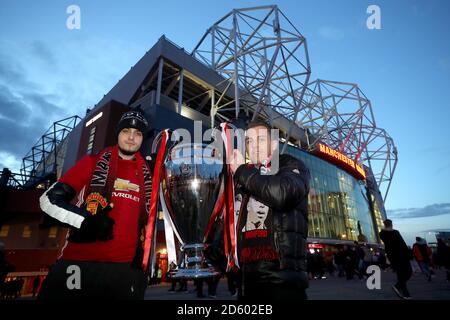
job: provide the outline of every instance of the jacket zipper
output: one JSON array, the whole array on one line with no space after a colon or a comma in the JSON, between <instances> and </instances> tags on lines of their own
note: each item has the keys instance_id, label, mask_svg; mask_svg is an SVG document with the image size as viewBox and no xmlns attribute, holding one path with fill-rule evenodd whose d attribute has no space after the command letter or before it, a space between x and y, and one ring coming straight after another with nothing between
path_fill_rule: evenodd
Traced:
<instances>
[{"instance_id":1,"label":"jacket zipper","mask_svg":"<svg viewBox=\"0 0 450 320\"><path fill-rule=\"evenodd\" d=\"M278 233L276 230L274 233L274 243L276 251L278 256L278 259L280 266L281 269L281 256L280 249L278 241Z\"/></svg>"}]
</instances>

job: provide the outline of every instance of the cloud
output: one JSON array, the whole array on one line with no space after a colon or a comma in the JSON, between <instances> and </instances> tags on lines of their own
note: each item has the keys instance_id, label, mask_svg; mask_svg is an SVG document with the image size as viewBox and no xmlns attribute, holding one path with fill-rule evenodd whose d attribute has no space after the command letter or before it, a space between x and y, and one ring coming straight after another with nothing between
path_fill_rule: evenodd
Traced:
<instances>
[{"instance_id":1,"label":"cloud","mask_svg":"<svg viewBox=\"0 0 450 320\"><path fill-rule=\"evenodd\" d=\"M394 220L394 228L399 230L407 244L411 245L415 242L415 238L419 236L425 239L429 242L436 242L436 238L435 236L437 231L450 230L450 214L445 214L443 215L422 217L404 218Z\"/></svg>"},{"instance_id":2,"label":"cloud","mask_svg":"<svg viewBox=\"0 0 450 320\"><path fill-rule=\"evenodd\" d=\"M0 84L0 119L12 121L18 119L22 119L30 114L31 109L26 106L18 97L13 95L9 88L5 86Z\"/></svg>"},{"instance_id":3,"label":"cloud","mask_svg":"<svg viewBox=\"0 0 450 320\"><path fill-rule=\"evenodd\" d=\"M31 93L29 94L24 94L23 96L26 101L33 107L33 113L34 117L38 118L47 119L59 119L65 116L67 111L66 111L51 101L58 98L50 94L43 94Z\"/></svg>"},{"instance_id":4,"label":"cloud","mask_svg":"<svg viewBox=\"0 0 450 320\"><path fill-rule=\"evenodd\" d=\"M443 228L441 229L433 229L423 230L420 232L426 233L430 233L445 232L450 232L450 228Z\"/></svg>"},{"instance_id":5,"label":"cloud","mask_svg":"<svg viewBox=\"0 0 450 320\"><path fill-rule=\"evenodd\" d=\"M427 217L438 216L448 214L450 214L450 203L442 203L438 204L434 204L430 205L420 208L405 208L399 209L387 210L387 215L389 218L396 219L414 218Z\"/></svg>"},{"instance_id":6,"label":"cloud","mask_svg":"<svg viewBox=\"0 0 450 320\"><path fill-rule=\"evenodd\" d=\"M30 81L26 78L26 70L22 66L20 62L10 56L7 55L0 52L0 84L8 85L8 87L13 87L26 88L29 90L37 90L39 87L34 83ZM8 43L0 42L0 46L10 45Z\"/></svg>"},{"instance_id":7,"label":"cloud","mask_svg":"<svg viewBox=\"0 0 450 320\"><path fill-rule=\"evenodd\" d=\"M44 42L40 41L35 41L31 43L31 54L46 64L53 67L55 66L57 62L56 58L54 54L51 50Z\"/></svg>"},{"instance_id":8,"label":"cloud","mask_svg":"<svg viewBox=\"0 0 450 320\"><path fill-rule=\"evenodd\" d=\"M47 128L49 119L57 118L61 117L64 113L61 109L50 102L45 95L38 95L34 93L18 95L14 95L8 88L0 85L0 152L8 153L11 157L16 158L24 155L44 132Z\"/></svg>"},{"instance_id":9,"label":"cloud","mask_svg":"<svg viewBox=\"0 0 450 320\"><path fill-rule=\"evenodd\" d=\"M342 40L345 36L344 32L340 29L333 27L327 26L323 26L319 28L318 32L320 36L327 40Z\"/></svg>"},{"instance_id":10,"label":"cloud","mask_svg":"<svg viewBox=\"0 0 450 320\"><path fill-rule=\"evenodd\" d=\"M11 154L7 152L0 151L0 168L8 168L14 172L19 172L19 168L20 169L17 165L19 161L19 159L18 159Z\"/></svg>"},{"instance_id":11,"label":"cloud","mask_svg":"<svg viewBox=\"0 0 450 320\"><path fill-rule=\"evenodd\" d=\"M0 168L7 167L16 171L20 165L20 160L28 152L53 121L60 119L67 116L68 110L64 110L55 103L59 97L50 93L46 93L46 88L42 85L31 80L21 61L13 56L4 53L0 53ZM50 54L45 52L44 46L41 44L36 46L32 51L41 50L41 59L47 54L47 63L51 62Z\"/></svg>"},{"instance_id":12,"label":"cloud","mask_svg":"<svg viewBox=\"0 0 450 320\"><path fill-rule=\"evenodd\" d=\"M77 114L83 116L87 107L92 108L138 60L145 52L147 48L118 39L102 39L91 37L72 37L68 39L59 39L26 42L18 42L14 39L0 39L0 170L4 167L11 168L16 173L21 164L21 160L53 122Z\"/></svg>"}]
</instances>

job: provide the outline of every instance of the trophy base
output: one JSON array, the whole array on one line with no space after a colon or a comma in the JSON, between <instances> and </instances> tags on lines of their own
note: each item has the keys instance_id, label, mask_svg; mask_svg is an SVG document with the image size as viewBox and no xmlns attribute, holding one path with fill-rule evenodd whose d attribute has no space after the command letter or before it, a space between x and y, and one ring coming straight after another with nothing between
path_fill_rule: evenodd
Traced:
<instances>
[{"instance_id":1,"label":"trophy base","mask_svg":"<svg viewBox=\"0 0 450 320\"><path fill-rule=\"evenodd\" d=\"M192 279L209 278L214 277L220 275L220 272L219 272L213 268L205 268L201 269L180 269L172 273L170 277L172 279Z\"/></svg>"},{"instance_id":2,"label":"trophy base","mask_svg":"<svg viewBox=\"0 0 450 320\"><path fill-rule=\"evenodd\" d=\"M184 262L182 267L175 271L171 272L171 279L190 279L209 278L214 277L220 275L220 272L215 268L206 264L203 252L205 245L202 243L196 243L192 244L188 244L184 245L182 249L182 253L184 257Z\"/></svg>"}]
</instances>

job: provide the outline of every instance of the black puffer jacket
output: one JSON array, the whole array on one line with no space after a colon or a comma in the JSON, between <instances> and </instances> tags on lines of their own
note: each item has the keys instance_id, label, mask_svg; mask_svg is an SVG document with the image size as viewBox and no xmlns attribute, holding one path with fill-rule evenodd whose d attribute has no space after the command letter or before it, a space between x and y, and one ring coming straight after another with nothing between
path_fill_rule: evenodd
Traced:
<instances>
[{"instance_id":1,"label":"black puffer jacket","mask_svg":"<svg viewBox=\"0 0 450 320\"><path fill-rule=\"evenodd\" d=\"M244 194L249 195L268 206L272 210L273 218L273 232L275 247L279 255L279 263L262 261L245 268L244 272L258 274L260 279L254 281L263 281L279 283L286 282L295 283L298 288L307 288L308 284L306 259L308 227L308 199L310 174L303 162L289 155L279 155L279 171L273 175L261 175L257 168L241 165L236 172L235 177Z\"/></svg>"},{"instance_id":2,"label":"black puffer jacket","mask_svg":"<svg viewBox=\"0 0 450 320\"><path fill-rule=\"evenodd\" d=\"M384 242L386 254L390 262L393 269L395 270L399 267L405 264L409 264L409 262L412 258L412 254L401 235L397 230L389 230L383 229L379 234L381 240Z\"/></svg>"}]
</instances>

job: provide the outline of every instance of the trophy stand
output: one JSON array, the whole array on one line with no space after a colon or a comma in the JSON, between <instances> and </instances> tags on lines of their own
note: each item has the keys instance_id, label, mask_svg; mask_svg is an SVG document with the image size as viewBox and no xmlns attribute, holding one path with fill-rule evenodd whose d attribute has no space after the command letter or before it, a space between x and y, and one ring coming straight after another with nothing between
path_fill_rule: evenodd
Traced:
<instances>
[{"instance_id":1,"label":"trophy stand","mask_svg":"<svg viewBox=\"0 0 450 320\"><path fill-rule=\"evenodd\" d=\"M182 247L181 252L183 259L179 269L175 271L171 274L171 278L176 279L191 279L206 278L215 277L221 274L213 267L208 265L204 258L203 251L206 245L199 243L196 244L187 244Z\"/></svg>"}]
</instances>

